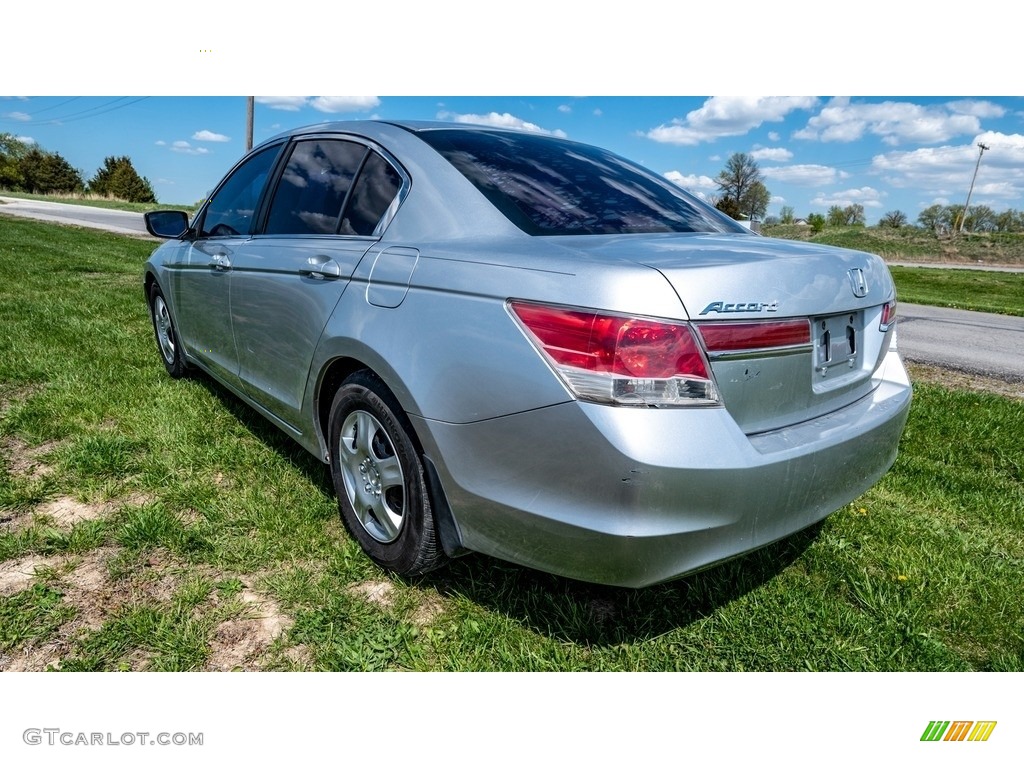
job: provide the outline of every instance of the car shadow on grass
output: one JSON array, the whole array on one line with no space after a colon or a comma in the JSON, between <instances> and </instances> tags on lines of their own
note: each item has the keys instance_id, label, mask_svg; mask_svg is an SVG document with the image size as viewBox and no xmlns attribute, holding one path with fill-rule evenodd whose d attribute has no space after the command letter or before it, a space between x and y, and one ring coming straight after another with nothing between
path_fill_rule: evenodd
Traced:
<instances>
[{"instance_id":1,"label":"car shadow on grass","mask_svg":"<svg viewBox=\"0 0 1024 768\"><path fill-rule=\"evenodd\" d=\"M779 542L669 583L638 589L622 588L591 584L548 574L474 554L452 562L446 567L420 578L417 582L432 586L445 596L460 596L506 616L539 633L556 640L595 646L608 646L646 640L698 622L774 578L803 554L818 536L824 523L818 523Z\"/></svg>"},{"instance_id":2,"label":"car shadow on grass","mask_svg":"<svg viewBox=\"0 0 1024 768\"><path fill-rule=\"evenodd\" d=\"M618 588L586 583L544 573L476 553L454 560L438 570L414 579L391 578L411 586L433 589L446 598L468 600L487 610L502 614L536 632L556 640L600 646L642 641L697 622L774 578L799 557L816 539L824 523L819 523L778 542L679 580L641 589ZM327 496L335 493L327 467L222 385L198 371L192 379L206 389L257 439L286 458Z\"/></svg>"}]
</instances>

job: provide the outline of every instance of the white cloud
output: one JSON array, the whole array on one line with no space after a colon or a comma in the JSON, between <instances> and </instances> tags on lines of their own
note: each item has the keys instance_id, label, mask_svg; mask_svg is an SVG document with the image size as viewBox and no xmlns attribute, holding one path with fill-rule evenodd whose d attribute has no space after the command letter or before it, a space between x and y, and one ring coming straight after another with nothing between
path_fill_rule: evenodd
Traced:
<instances>
[{"instance_id":1,"label":"white cloud","mask_svg":"<svg viewBox=\"0 0 1024 768\"><path fill-rule=\"evenodd\" d=\"M320 96L311 100L310 106L321 112L333 114L335 113L369 111L380 105L380 99L375 96Z\"/></svg>"},{"instance_id":2,"label":"white cloud","mask_svg":"<svg viewBox=\"0 0 1024 768\"><path fill-rule=\"evenodd\" d=\"M761 169L764 176L768 179L785 183L807 186L820 186L836 182L838 174L835 168L816 164L800 164L799 165L768 167Z\"/></svg>"},{"instance_id":3,"label":"white cloud","mask_svg":"<svg viewBox=\"0 0 1024 768\"><path fill-rule=\"evenodd\" d=\"M475 114L459 114L447 112L441 112L436 116L441 120L448 120L460 123L474 124L518 130L529 132L551 135L564 138L567 134L560 130L548 130L506 112L501 114L495 112L491 112L485 115Z\"/></svg>"},{"instance_id":4,"label":"white cloud","mask_svg":"<svg viewBox=\"0 0 1024 768\"><path fill-rule=\"evenodd\" d=\"M5 114L4 117L12 120L22 122L27 122L32 120L31 116L26 113L16 111Z\"/></svg>"},{"instance_id":5,"label":"white cloud","mask_svg":"<svg viewBox=\"0 0 1024 768\"><path fill-rule=\"evenodd\" d=\"M665 173L664 177L695 196L707 202L710 202L710 192L717 191L718 187L714 179L704 175L688 174L683 174L678 171L674 170Z\"/></svg>"},{"instance_id":6,"label":"white cloud","mask_svg":"<svg viewBox=\"0 0 1024 768\"><path fill-rule=\"evenodd\" d=\"M307 97L297 96L265 96L263 97L255 97L255 102L273 109L288 111L298 111L307 104Z\"/></svg>"},{"instance_id":7,"label":"white cloud","mask_svg":"<svg viewBox=\"0 0 1024 768\"><path fill-rule=\"evenodd\" d=\"M166 142L163 140L157 140L155 143L156 146L166 146Z\"/></svg>"},{"instance_id":8,"label":"white cloud","mask_svg":"<svg viewBox=\"0 0 1024 768\"><path fill-rule=\"evenodd\" d=\"M657 142L681 145L695 145L699 143L712 141L720 137L742 135L766 122L780 122L793 110L813 108L819 101L814 97L730 97L710 97L699 109L689 112L685 118L676 118L669 124L659 126L642 135Z\"/></svg>"},{"instance_id":9,"label":"white cloud","mask_svg":"<svg viewBox=\"0 0 1024 768\"><path fill-rule=\"evenodd\" d=\"M976 167L978 171L975 190L980 194L1007 200L1024 196L1024 177L1019 170L1024 164L1024 134L1005 134L989 131L976 136L971 144L918 149L911 151L896 151L874 156L870 172L881 177L893 187L919 189L926 195L954 199L965 197ZM990 148L982 156L980 166L978 143L983 143Z\"/></svg>"},{"instance_id":10,"label":"white cloud","mask_svg":"<svg viewBox=\"0 0 1024 768\"><path fill-rule=\"evenodd\" d=\"M595 108L593 111L593 115L599 117L603 115L603 111L599 108Z\"/></svg>"},{"instance_id":11,"label":"white cloud","mask_svg":"<svg viewBox=\"0 0 1024 768\"><path fill-rule=\"evenodd\" d=\"M194 133L192 137L194 140L210 142L226 142L231 141L229 137L225 135L212 132L204 129Z\"/></svg>"},{"instance_id":12,"label":"white cloud","mask_svg":"<svg viewBox=\"0 0 1024 768\"><path fill-rule=\"evenodd\" d=\"M664 177L681 187L690 191L701 189L713 190L717 189L717 184L714 179L705 175L689 174L683 174L678 171L674 170L665 173Z\"/></svg>"},{"instance_id":13,"label":"white cloud","mask_svg":"<svg viewBox=\"0 0 1024 768\"><path fill-rule=\"evenodd\" d=\"M809 120L806 126L793 134L794 138L827 142L851 142L861 139L867 133L877 136L884 142L891 145L909 142L921 144L939 143L958 135L977 133L980 129L979 112L992 113L986 102L952 102L965 106L959 112L948 105L924 106L908 102L850 103L848 99L835 99Z\"/></svg>"},{"instance_id":14,"label":"white cloud","mask_svg":"<svg viewBox=\"0 0 1024 768\"><path fill-rule=\"evenodd\" d=\"M772 131L767 134L770 141L780 141L780 135L777 131Z\"/></svg>"},{"instance_id":15,"label":"white cloud","mask_svg":"<svg viewBox=\"0 0 1024 768\"><path fill-rule=\"evenodd\" d=\"M27 136L15 136L16 140L28 145L35 145L37 142L33 137Z\"/></svg>"},{"instance_id":16,"label":"white cloud","mask_svg":"<svg viewBox=\"0 0 1024 768\"><path fill-rule=\"evenodd\" d=\"M557 108L560 113L568 114L572 112L572 107L567 104L562 104Z\"/></svg>"},{"instance_id":17,"label":"white cloud","mask_svg":"<svg viewBox=\"0 0 1024 768\"><path fill-rule=\"evenodd\" d=\"M811 200L811 205L818 206L830 206L835 205L845 207L854 204L860 204L866 207L882 207L882 198L884 193L871 187L866 186L827 194L820 194Z\"/></svg>"},{"instance_id":18,"label":"white cloud","mask_svg":"<svg viewBox=\"0 0 1024 768\"><path fill-rule=\"evenodd\" d=\"M785 148L777 147L772 148L761 148L753 150L750 154L754 159L759 161L780 162L785 162L792 159L793 153Z\"/></svg>"},{"instance_id":19,"label":"white cloud","mask_svg":"<svg viewBox=\"0 0 1024 768\"><path fill-rule=\"evenodd\" d=\"M171 150L180 153L194 155L200 155L207 154L211 151L204 147L194 147L189 144L189 142L182 140L177 140L171 146Z\"/></svg>"},{"instance_id":20,"label":"white cloud","mask_svg":"<svg viewBox=\"0 0 1024 768\"><path fill-rule=\"evenodd\" d=\"M1000 118L1005 116L1007 110L1001 106L992 102L979 100L966 99L947 103L949 104L945 105L952 111L961 114L973 115L980 118Z\"/></svg>"}]
</instances>

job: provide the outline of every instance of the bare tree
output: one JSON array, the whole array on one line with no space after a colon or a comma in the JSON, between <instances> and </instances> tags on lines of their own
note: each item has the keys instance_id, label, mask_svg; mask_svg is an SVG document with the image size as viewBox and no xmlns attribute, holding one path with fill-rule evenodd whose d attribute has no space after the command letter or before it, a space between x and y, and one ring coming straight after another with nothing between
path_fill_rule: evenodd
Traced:
<instances>
[{"instance_id":1,"label":"bare tree","mask_svg":"<svg viewBox=\"0 0 1024 768\"><path fill-rule=\"evenodd\" d=\"M720 193L715 205L720 210L735 218L748 216L752 219L765 216L771 196L763 182L763 176L755 159L746 153L734 153L728 160L725 168L721 171L716 180Z\"/></svg>"}]
</instances>

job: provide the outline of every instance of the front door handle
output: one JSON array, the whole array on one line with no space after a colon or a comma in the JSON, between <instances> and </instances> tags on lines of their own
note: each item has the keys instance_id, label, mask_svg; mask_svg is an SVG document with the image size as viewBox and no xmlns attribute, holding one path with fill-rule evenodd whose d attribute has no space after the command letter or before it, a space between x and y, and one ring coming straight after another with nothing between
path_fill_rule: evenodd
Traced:
<instances>
[{"instance_id":1,"label":"front door handle","mask_svg":"<svg viewBox=\"0 0 1024 768\"><path fill-rule=\"evenodd\" d=\"M214 271L221 272L225 272L231 270L231 260L226 252L216 252L211 254L210 266Z\"/></svg>"}]
</instances>

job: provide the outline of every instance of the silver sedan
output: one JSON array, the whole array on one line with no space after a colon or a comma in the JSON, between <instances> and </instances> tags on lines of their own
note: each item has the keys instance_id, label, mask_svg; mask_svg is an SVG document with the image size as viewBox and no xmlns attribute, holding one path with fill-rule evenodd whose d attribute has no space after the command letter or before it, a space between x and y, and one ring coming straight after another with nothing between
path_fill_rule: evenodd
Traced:
<instances>
[{"instance_id":1,"label":"silver sedan","mask_svg":"<svg viewBox=\"0 0 1024 768\"><path fill-rule=\"evenodd\" d=\"M148 259L144 280L160 355L171 377L202 369L330 466L346 529L378 565L403 575L422 574L469 550L561 575L605 584L643 586L668 580L785 537L820 520L869 488L892 464L909 409L912 390L896 349L894 285L884 263L871 254L759 237L652 172L598 148L537 134L438 123L354 122L319 125L282 134L257 147L230 171L195 217L168 210L146 215L150 232L168 238Z\"/></svg>"}]
</instances>

